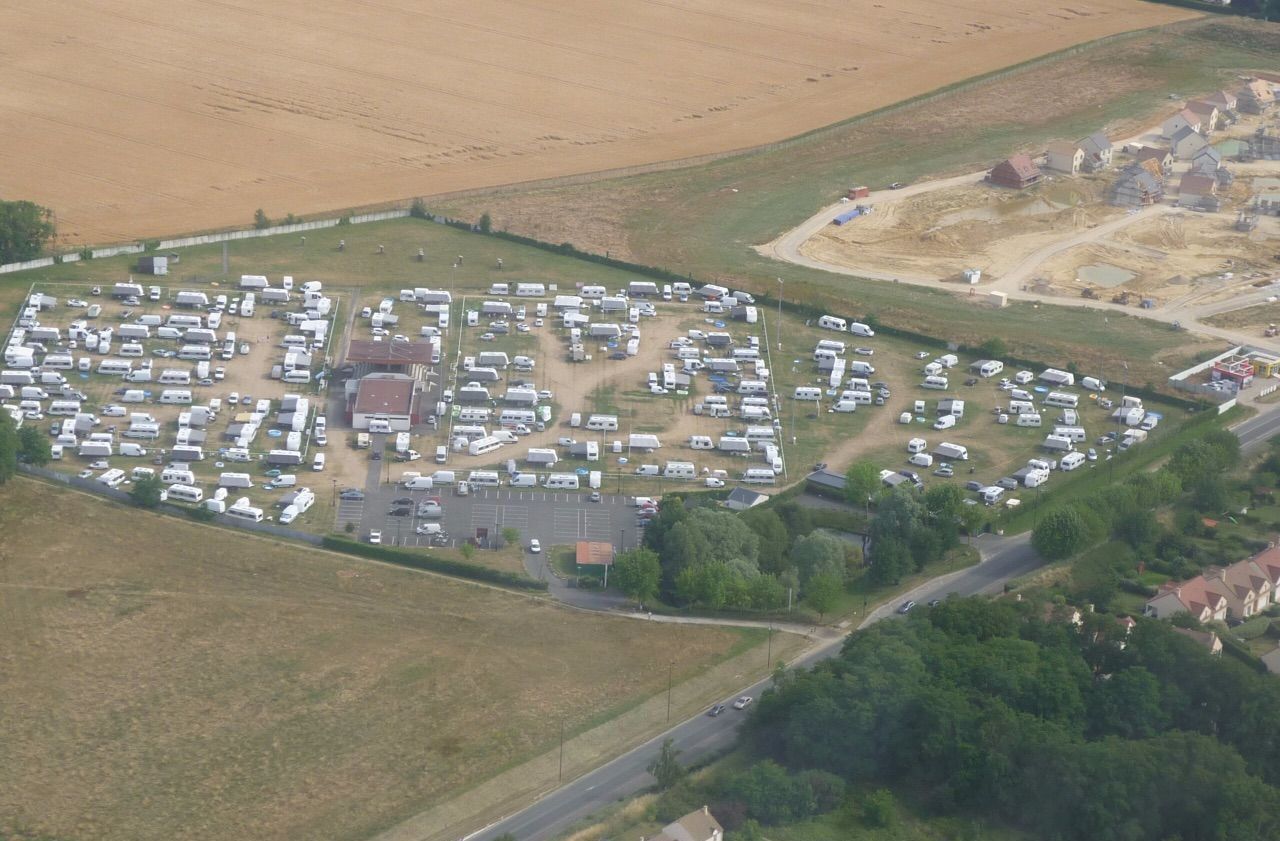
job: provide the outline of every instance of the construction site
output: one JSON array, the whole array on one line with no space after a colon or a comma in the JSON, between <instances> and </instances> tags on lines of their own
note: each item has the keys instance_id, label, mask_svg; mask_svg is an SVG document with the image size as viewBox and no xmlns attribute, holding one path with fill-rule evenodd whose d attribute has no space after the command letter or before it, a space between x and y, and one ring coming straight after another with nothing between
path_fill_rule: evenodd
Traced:
<instances>
[{"instance_id":1,"label":"construction site","mask_svg":"<svg viewBox=\"0 0 1280 841\"><path fill-rule=\"evenodd\" d=\"M1104 134L1050 144L1046 153L1013 156L984 173L972 173L863 197L816 230L798 249L809 260L849 268L874 279L976 286L979 290L1091 299L1144 308L1207 307L1210 313L1265 300L1268 287L1280 277L1280 122L1271 112L1261 115L1231 111L1229 117L1212 117L1219 127L1194 132L1178 123L1202 102L1194 101L1161 125L1108 149L1104 161L1088 162L1084 148L1109 142Z\"/></svg>"}]
</instances>

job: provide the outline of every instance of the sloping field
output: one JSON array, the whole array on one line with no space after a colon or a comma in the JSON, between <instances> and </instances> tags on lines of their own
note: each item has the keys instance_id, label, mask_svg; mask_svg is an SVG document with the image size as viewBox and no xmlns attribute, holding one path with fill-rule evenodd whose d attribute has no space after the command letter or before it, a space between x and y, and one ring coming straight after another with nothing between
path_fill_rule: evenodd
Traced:
<instances>
[{"instance_id":1,"label":"sloping field","mask_svg":"<svg viewBox=\"0 0 1280 841\"><path fill-rule=\"evenodd\" d=\"M1185 10L1127 0L1052 0L1048 2L815 0L801 4L761 0L475 0L463 3L440 0L305 0L198 2L194 0L14 0L0 9L0 155L0 195L33 199L55 209L65 242L104 241L247 223L257 207L278 216L714 153L779 139L984 72L1100 36L1194 16Z\"/></svg>"},{"instance_id":2,"label":"sloping field","mask_svg":"<svg viewBox=\"0 0 1280 841\"><path fill-rule=\"evenodd\" d=\"M678 681L703 673L754 637L719 629L637 622L564 610L544 601L155 516L18 478L0 490L0 757L0 838L143 839L362 839L508 767L554 747L562 726L569 737L666 688L669 662ZM620 746L569 741L565 771L580 774L582 763Z\"/></svg>"}]
</instances>

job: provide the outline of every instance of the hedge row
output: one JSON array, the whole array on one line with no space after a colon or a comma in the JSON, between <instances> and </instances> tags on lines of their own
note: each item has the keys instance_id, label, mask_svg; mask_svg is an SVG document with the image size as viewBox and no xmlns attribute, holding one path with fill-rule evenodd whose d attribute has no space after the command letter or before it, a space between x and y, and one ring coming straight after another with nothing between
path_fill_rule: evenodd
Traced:
<instances>
[{"instance_id":1,"label":"hedge row","mask_svg":"<svg viewBox=\"0 0 1280 841\"><path fill-rule=\"evenodd\" d=\"M342 537L326 536L322 542L323 547L330 550L377 560L410 568L424 570L467 579L527 590L547 590L547 583L512 573L440 558L424 553L414 552L387 546L369 544Z\"/></svg>"}]
</instances>

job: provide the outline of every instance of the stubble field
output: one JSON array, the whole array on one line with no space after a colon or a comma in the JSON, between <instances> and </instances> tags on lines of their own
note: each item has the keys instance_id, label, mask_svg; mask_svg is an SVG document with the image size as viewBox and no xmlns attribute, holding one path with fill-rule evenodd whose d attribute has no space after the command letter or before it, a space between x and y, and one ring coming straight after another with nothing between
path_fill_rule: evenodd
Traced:
<instances>
[{"instance_id":1,"label":"stubble field","mask_svg":"<svg viewBox=\"0 0 1280 841\"><path fill-rule=\"evenodd\" d=\"M571 737L664 689L672 660L677 681L714 671L712 665L757 639L729 630L644 623L566 611L545 601L166 519L19 479L0 489L0 632L5 640L0 666L6 726L0 740L0 836L81 839L363 838L555 745L560 726ZM652 715L608 739L587 733L566 745L566 770L575 770L662 722ZM687 703L705 702L692 690Z\"/></svg>"},{"instance_id":2,"label":"stubble field","mask_svg":"<svg viewBox=\"0 0 1280 841\"><path fill-rule=\"evenodd\" d=\"M1187 10L1123 0L1010 4L979 0L959 6L927 0L890 4L828 0L781 6L768 0L696 0L683 4L587 0L400 4L384 0L197 3L193 0L113 0L56 4L19 0L0 13L0 50L9 83L0 94L0 159L6 196L28 198L55 208L64 244L116 240L248 223L257 207L275 217L711 154L778 140L987 71L1102 36L1195 16Z\"/></svg>"}]
</instances>

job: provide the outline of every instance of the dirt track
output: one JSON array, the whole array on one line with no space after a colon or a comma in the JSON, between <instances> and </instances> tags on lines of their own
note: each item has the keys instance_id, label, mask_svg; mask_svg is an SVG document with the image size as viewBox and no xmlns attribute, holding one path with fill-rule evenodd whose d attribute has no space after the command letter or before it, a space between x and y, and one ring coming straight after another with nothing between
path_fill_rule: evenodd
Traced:
<instances>
[{"instance_id":1,"label":"dirt track","mask_svg":"<svg viewBox=\"0 0 1280 841\"><path fill-rule=\"evenodd\" d=\"M962 8L920 0L893 5L825 0L784 8L765 0L699 0L676 7L660 2L496 2L395 4L389 0L196 3L192 0L111 0L54 4L17 0L0 15L0 54L8 83L0 94L0 193L53 206L65 245L248 223L257 207L274 217L707 154L777 140L981 73L1100 36L1194 16L1184 10L1120 0L1015 6L978 0Z\"/></svg>"}]
</instances>

